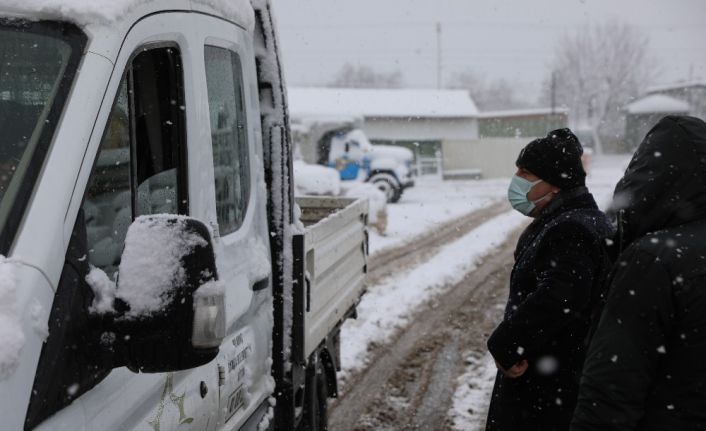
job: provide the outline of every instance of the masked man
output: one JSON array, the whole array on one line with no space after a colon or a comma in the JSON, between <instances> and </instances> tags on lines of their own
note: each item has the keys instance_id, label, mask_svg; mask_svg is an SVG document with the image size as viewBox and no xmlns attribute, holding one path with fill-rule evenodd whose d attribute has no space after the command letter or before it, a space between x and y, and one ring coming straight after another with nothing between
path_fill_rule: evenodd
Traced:
<instances>
[{"instance_id":1,"label":"masked man","mask_svg":"<svg viewBox=\"0 0 706 431\"><path fill-rule=\"evenodd\" d=\"M495 360L499 371L496 380L487 421L487 430L551 431L568 429L576 401L588 330L599 306L603 283L610 264L605 240L613 234L611 226L585 186L585 173L581 162L582 148L576 136L568 129L560 129L529 143L520 153L516 163L518 169L510 184L508 197L512 207L535 220L523 232L517 244L510 284L510 292L503 320L488 339L488 348Z\"/></svg>"},{"instance_id":2,"label":"masked man","mask_svg":"<svg viewBox=\"0 0 706 431\"><path fill-rule=\"evenodd\" d=\"M621 251L611 276L607 302L589 349L581 382L579 397L571 431L650 430L706 430L706 123L701 119L685 116L670 116L662 119L648 134L635 153L623 177L616 187L612 206L618 216L618 233L615 241Z\"/></svg>"}]
</instances>

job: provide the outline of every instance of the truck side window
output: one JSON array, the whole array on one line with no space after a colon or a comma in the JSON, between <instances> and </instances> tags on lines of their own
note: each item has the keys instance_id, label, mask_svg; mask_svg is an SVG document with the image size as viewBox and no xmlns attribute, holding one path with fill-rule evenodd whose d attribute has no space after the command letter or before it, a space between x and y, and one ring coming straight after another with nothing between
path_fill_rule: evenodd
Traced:
<instances>
[{"instance_id":1,"label":"truck side window","mask_svg":"<svg viewBox=\"0 0 706 431\"><path fill-rule=\"evenodd\" d=\"M134 58L122 82L102 140L99 154L90 179L83 206L86 215L89 252L89 262L113 277L119 263L128 226L136 216L159 213L186 213L185 175L177 175L184 156L185 142L182 67L177 48L167 47L144 50Z\"/></svg>"},{"instance_id":2,"label":"truck side window","mask_svg":"<svg viewBox=\"0 0 706 431\"><path fill-rule=\"evenodd\" d=\"M86 280L90 264L103 270L112 278L118 268L128 226L137 215L157 213L187 213L185 155L185 118L181 59L177 47L143 48L129 64L121 83L104 131L98 154L86 189L83 205L77 217L49 318L49 334L41 352L25 424L25 429L31 429L94 387L105 378L116 365L110 335L102 326L101 316L90 312L95 295Z\"/></svg>"},{"instance_id":3,"label":"truck side window","mask_svg":"<svg viewBox=\"0 0 706 431\"><path fill-rule=\"evenodd\" d=\"M216 208L220 234L225 235L235 231L240 227L246 214L250 191L250 177L248 143L244 94L243 94L242 71L240 60L236 53L220 47L205 46L205 60L213 155L216 196Z\"/></svg>"}]
</instances>

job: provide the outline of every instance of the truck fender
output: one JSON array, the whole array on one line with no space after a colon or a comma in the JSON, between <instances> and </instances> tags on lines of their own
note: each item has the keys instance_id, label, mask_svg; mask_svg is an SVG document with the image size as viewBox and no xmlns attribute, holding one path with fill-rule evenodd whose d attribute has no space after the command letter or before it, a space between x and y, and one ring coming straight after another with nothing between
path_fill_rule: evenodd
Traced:
<instances>
[{"instance_id":1,"label":"truck fender","mask_svg":"<svg viewBox=\"0 0 706 431\"><path fill-rule=\"evenodd\" d=\"M373 157L370 162L371 176L373 172L380 171L394 172L395 168L401 163L393 158L387 157Z\"/></svg>"}]
</instances>

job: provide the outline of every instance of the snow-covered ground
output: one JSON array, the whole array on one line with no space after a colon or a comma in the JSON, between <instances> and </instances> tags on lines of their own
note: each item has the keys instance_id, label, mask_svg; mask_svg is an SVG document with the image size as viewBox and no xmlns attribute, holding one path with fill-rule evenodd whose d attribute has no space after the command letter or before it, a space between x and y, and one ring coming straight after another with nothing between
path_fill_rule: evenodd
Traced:
<instances>
[{"instance_id":1,"label":"snow-covered ground","mask_svg":"<svg viewBox=\"0 0 706 431\"><path fill-rule=\"evenodd\" d=\"M341 346L342 377L365 366L368 359L368 346L372 343L385 343L400 327L405 325L415 309L436 295L440 294L462 280L467 274L475 269L480 260L504 241L508 234L526 222L526 218L515 211L508 211L444 246L435 256L413 269L395 275L374 286L369 286L368 291L357 308L358 318L354 320L349 320L342 326L341 339L345 341Z\"/></svg>"},{"instance_id":2,"label":"snow-covered ground","mask_svg":"<svg viewBox=\"0 0 706 431\"><path fill-rule=\"evenodd\" d=\"M433 230L435 227L489 205L505 198L507 190L508 180L452 181L444 181L434 178L421 178L414 187L406 190L398 203L387 205L388 217L388 225L385 237L374 232L370 233L370 254L373 255L391 247L396 247L409 242L416 236Z\"/></svg>"}]
</instances>

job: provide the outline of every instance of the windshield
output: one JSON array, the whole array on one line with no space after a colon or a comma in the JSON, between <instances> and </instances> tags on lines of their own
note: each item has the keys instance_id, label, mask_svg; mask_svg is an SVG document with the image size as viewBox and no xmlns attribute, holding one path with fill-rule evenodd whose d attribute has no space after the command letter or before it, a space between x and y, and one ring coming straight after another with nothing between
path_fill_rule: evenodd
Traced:
<instances>
[{"instance_id":1,"label":"windshield","mask_svg":"<svg viewBox=\"0 0 706 431\"><path fill-rule=\"evenodd\" d=\"M7 254L50 143L80 57L85 38L75 27L66 24L0 19L0 233L0 253Z\"/></svg>"}]
</instances>

